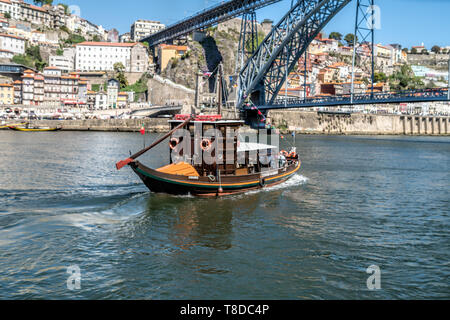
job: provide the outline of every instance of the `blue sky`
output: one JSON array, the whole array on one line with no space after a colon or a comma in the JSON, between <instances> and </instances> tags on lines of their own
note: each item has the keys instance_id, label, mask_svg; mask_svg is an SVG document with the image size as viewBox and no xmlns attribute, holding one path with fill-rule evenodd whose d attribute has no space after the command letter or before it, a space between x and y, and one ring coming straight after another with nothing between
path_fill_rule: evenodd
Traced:
<instances>
[{"instance_id":1,"label":"blue sky","mask_svg":"<svg viewBox=\"0 0 450 320\"><path fill-rule=\"evenodd\" d=\"M430 48L434 45L446 46L450 45L450 20L448 16L450 12L450 0L374 0L381 9L381 30L376 31L376 42L386 44L399 43L407 47L423 43ZM115 27L122 33L128 32L133 21L139 19L157 20L167 24L171 24L189 15L220 2L219 0L134 0L122 1L100 0L71 0L69 5L78 5L81 10L81 16L108 29ZM326 28L324 32L338 31L344 34L353 32L356 1L352 1ZM260 10L257 14L259 21L268 18L277 21L286 13L290 5L291 0L283 0L282 2Z\"/></svg>"}]
</instances>

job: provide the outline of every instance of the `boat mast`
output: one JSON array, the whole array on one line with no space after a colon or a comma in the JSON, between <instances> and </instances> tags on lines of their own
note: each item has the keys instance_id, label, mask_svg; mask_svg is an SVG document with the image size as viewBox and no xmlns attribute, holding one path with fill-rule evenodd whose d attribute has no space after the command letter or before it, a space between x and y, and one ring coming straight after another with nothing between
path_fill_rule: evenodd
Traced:
<instances>
[{"instance_id":1,"label":"boat mast","mask_svg":"<svg viewBox=\"0 0 450 320\"><path fill-rule=\"evenodd\" d=\"M217 91L218 96L217 100L218 104L218 115L222 115L222 92L223 88L222 79L222 71L223 73L222 66L222 62L220 62L218 70L217 80L218 82L217 88L218 92Z\"/></svg>"}]
</instances>

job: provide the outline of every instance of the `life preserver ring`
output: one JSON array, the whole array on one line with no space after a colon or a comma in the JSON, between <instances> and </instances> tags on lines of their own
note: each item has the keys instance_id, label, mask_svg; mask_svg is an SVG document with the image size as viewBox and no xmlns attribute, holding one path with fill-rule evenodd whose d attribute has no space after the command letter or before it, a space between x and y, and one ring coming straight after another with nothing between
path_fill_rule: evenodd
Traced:
<instances>
[{"instance_id":1,"label":"life preserver ring","mask_svg":"<svg viewBox=\"0 0 450 320\"><path fill-rule=\"evenodd\" d=\"M209 175L208 177L211 182L215 182L216 181L216 177L212 175Z\"/></svg>"},{"instance_id":2,"label":"life preserver ring","mask_svg":"<svg viewBox=\"0 0 450 320\"><path fill-rule=\"evenodd\" d=\"M288 157L294 159L297 157L297 153L293 152L291 152Z\"/></svg>"},{"instance_id":3,"label":"life preserver ring","mask_svg":"<svg viewBox=\"0 0 450 320\"><path fill-rule=\"evenodd\" d=\"M180 142L179 139L175 138L172 138L169 143L169 146L171 150L173 150L177 147Z\"/></svg>"},{"instance_id":4,"label":"life preserver ring","mask_svg":"<svg viewBox=\"0 0 450 320\"><path fill-rule=\"evenodd\" d=\"M207 139L203 139L200 144L201 148L203 151L207 151L211 149L212 144L211 140Z\"/></svg>"},{"instance_id":5,"label":"life preserver ring","mask_svg":"<svg viewBox=\"0 0 450 320\"><path fill-rule=\"evenodd\" d=\"M283 150L279 153L282 155L286 157L290 156L289 155L287 151Z\"/></svg>"}]
</instances>

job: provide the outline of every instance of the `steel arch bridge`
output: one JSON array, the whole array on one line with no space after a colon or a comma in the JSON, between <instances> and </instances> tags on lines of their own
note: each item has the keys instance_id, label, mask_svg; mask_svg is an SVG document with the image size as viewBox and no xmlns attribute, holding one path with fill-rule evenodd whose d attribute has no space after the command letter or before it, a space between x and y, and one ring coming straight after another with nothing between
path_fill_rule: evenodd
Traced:
<instances>
[{"instance_id":1,"label":"steel arch bridge","mask_svg":"<svg viewBox=\"0 0 450 320\"><path fill-rule=\"evenodd\" d=\"M329 97L293 98L278 98L279 93L287 79L287 77L310 44L319 33L343 8L353 0L297 0L292 2L291 8L266 37L253 54L244 64L238 75L236 105L250 124L257 124L261 117L261 113L273 109L296 108L327 107L346 105L379 104L409 102L450 101L450 89L433 89L388 93L355 94ZM189 32L227 20L246 12L279 2L282 0L230 0L184 20L142 41L148 41L151 46L176 38ZM362 13L363 19L358 19L359 11L374 4L374 0L355 0L357 4L356 27L355 34L359 31L358 27L367 17L367 13ZM372 31L372 53L372 66L373 64L373 28Z\"/></svg>"}]
</instances>

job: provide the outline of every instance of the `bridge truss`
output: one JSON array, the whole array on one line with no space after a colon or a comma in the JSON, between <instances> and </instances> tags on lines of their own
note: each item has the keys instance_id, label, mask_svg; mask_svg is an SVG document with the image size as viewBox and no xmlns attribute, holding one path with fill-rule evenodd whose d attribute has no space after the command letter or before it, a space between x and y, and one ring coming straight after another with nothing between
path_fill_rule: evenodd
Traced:
<instances>
[{"instance_id":1,"label":"bridge truss","mask_svg":"<svg viewBox=\"0 0 450 320\"><path fill-rule=\"evenodd\" d=\"M259 110L264 111L277 109L296 108L332 107L352 105L388 104L391 103L406 103L429 102L445 102L450 100L449 97L450 93L448 88L442 88L440 89L432 89L410 90L392 93L372 93L362 94L346 95L342 95L321 97L295 98L277 98L271 105L262 105L258 106ZM251 106L244 106L243 110L252 110Z\"/></svg>"},{"instance_id":2,"label":"bridge truss","mask_svg":"<svg viewBox=\"0 0 450 320\"><path fill-rule=\"evenodd\" d=\"M281 1L282 0L230 0L202 11L194 15L172 25L157 33L151 35L139 41L147 42L150 47L176 39L188 34L196 30L200 30L239 16L246 12L256 10Z\"/></svg>"},{"instance_id":3,"label":"bridge truss","mask_svg":"<svg viewBox=\"0 0 450 320\"><path fill-rule=\"evenodd\" d=\"M352 0L298 0L289 11L267 36L256 52L247 62L239 75L237 107L242 108L248 98L256 105L269 105L273 104L288 75L312 41L330 20Z\"/></svg>"}]
</instances>

